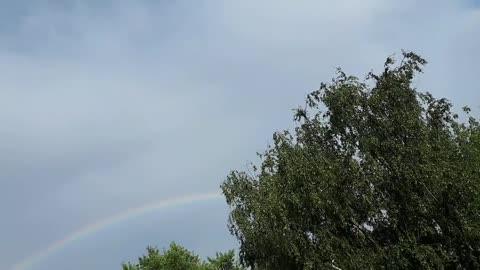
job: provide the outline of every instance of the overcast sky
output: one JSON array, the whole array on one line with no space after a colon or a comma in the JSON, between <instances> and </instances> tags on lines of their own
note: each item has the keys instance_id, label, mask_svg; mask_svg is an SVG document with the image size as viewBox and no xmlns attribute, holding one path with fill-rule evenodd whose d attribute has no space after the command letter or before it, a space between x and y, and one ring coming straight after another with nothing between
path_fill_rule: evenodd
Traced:
<instances>
[{"instance_id":1,"label":"overcast sky","mask_svg":"<svg viewBox=\"0 0 480 270\"><path fill-rule=\"evenodd\" d=\"M303 103L304 96L334 75L335 67L340 66L348 73L362 77L371 69L379 71L386 57L403 49L416 51L429 61L425 74L417 79L418 89L451 99L459 107L469 105L478 112L480 101L480 87L478 83L480 54L480 4L472 0L389 1L385 0L287 1L270 0L206 1L53 1L1 0L0 8L0 269L6 269L80 228L130 207L138 206L151 201L185 194L206 192L217 189L230 169L245 169L247 161L256 161L255 153L266 148L274 131L291 127L292 109ZM226 228L228 210L224 200L163 210L121 223L69 245L40 262L30 270L120 269L120 262L137 259L147 245L166 246L172 239L204 256L238 246Z\"/></svg>"}]
</instances>

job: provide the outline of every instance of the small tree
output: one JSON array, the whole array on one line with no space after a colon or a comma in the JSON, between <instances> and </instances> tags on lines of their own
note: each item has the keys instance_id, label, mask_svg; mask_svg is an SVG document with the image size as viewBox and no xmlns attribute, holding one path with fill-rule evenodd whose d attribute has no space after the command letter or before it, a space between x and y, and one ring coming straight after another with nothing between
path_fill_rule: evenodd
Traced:
<instances>
[{"instance_id":1,"label":"small tree","mask_svg":"<svg viewBox=\"0 0 480 270\"><path fill-rule=\"evenodd\" d=\"M426 61L412 52L403 52L401 61L397 66L393 58L387 58L382 74L369 73L365 83L339 69L335 80L306 96L306 106L295 111L297 126L293 134L289 131L275 132L272 145L259 157L263 160L259 168L253 167L254 175L234 170L221 186L231 209L229 221L231 232L240 241L240 258L246 266L263 269L480 269L480 127L476 120L470 116L468 123L461 123L451 109L452 105L447 99L435 99L431 94L417 92L412 83L414 76L421 71Z\"/></svg>"},{"instance_id":2,"label":"small tree","mask_svg":"<svg viewBox=\"0 0 480 270\"><path fill-rule=\"evenodd\" d=\"M211 258L209 257L207 258L208 262L207 264L210 268L208 269L215 270L240 270L244 269L236 262L234 250L229 250L228 252L224 253L217 253L215 258Z\"/></svg>"},{"instance_id":3,"label":"small tree","mask_svg":"<svg viewBox=\"0 0 480 270\"><path fill-rule=\"evenodd\" d=\"M130 263L126 264L122 264L123 270L168 270L197 270L200 264L200 260L198 256L189 251L173 242L170 245L168 250L164 250L161 254L157 248L147 247L147 254L139 258L138 264L134 265Z\"/></svg>"},{"instance_id":4,"label":"small tree","mask_svg":"<svg viewBox=\"0 0 480 270\"><path fill-rule=\"evenodd\" d=\"M215 258L208 257L208 261L206 262L200 260L199 256L173 242L172 242L168 249L161 251L157 248L147 247L147 255L140 257L137 264L127 263L122 264L122 269L125 270L243 270L235 260L235 255L233 250L231 250L226 253L217 253Z\"/></svg>"}]
</instances>

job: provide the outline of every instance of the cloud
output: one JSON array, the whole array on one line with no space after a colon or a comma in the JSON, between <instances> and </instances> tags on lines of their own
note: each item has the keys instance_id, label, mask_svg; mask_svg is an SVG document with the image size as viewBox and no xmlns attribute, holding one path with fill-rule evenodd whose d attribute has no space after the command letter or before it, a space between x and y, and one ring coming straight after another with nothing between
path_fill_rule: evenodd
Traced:
<instances>
[{"instance_id":1,"label":"cloud","mask_svg":"<svg viewBox=\"0 0 480 270\"><path fill-rule=\"evenodd\" d=\"M467 1L364 1L360 4L346 0L333 2L304 0L293 5L287 1L204 1L168 4L150 1L131 2L127 1L92 1L52 2L42 5L19 1L1 8L0 47L0 120L2 124L0 147L0 211L3 215L0 231L1 244L0 265L2 269L74 230L97 219L150 200L195 191L216 189L229 169L241 168L269 143L272 131L291 127L291 109L302 103L304 95L332 77L335 67L340 66L349 73L362 77L371 68L379 70L386 56L403 48L420 52L430 63L417 81L419 88L451 99L458 105L469 104L475 109L480 98L476 78L476 64L479 60L480 15L478 7ZM223 211L211 221L224 218Z\"/></svg>"}]
</instances>

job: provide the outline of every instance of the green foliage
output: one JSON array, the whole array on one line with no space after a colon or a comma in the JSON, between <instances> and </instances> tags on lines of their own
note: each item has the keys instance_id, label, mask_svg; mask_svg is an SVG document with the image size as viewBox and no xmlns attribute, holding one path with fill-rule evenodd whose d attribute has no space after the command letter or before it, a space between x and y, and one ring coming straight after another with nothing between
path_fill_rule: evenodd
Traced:
<instances>
[{"instance_id":1,"label":"green foliage","mask_svg":"<svg viewBox=\"0 0 480 270\"><path fill-rule=\"evenodd\" d=\"M417 92L411 82L427 62L413 52L402 52L403 58L398 66L393 58L388 58L381 74L369 73L364 83L338 69L337 77L307 96L305 108L296 109L295 118L297 125L293 134L288 131L278 132L273 135L274 144L261 155L262 165L252 174L234 170L221 186L231 209L229 223L231 232L240 242L240 259L246 266L265 269L480 269L480 128L477 120L470 116L468 123L458 122L458 115L451 112L451 103L445 99L436 99L431 94ZM468 117L469 109L464 110Z\"/></svg>"},{"instance_id":2,"label":"green foliage","mask_svg":"<svg viewBox=\"0 0 480 270\"><path fill-rule=\"evenodd\" d=\"M136 264L126 263L122 264L122 269L125 270L243 270L235 260L235 255L233 250L231 250L226 253L217 253L215 258L210 258L209 256L207 263L200 260L199 256L173 242L170 245L168 250L163 250L161 253L157 248L147 247L147 254L139 258L139 262Z\"/></svg>"},{"instance_id":3,"label":"green foliage","mask_svg":"<svg viewBox=\"0 0 480 270\"><path fill-rule=\"evenodd\" d=\"M212 258L208 257L207 269L216 270L241 270L245 268L240 267L240 265L236 263L235 258L235 254L233 250L230 250L226 253L217 253L215 258Z\"/></svg>"}]
</instances>

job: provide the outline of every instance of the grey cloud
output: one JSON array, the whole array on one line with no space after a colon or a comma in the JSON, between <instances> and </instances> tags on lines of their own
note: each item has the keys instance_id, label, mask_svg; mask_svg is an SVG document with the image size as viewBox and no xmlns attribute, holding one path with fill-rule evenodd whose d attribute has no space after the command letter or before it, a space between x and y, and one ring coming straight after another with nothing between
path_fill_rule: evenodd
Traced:
<instances>
[{"instance_id":1,"label":"grey cloud","mask_svg":"<svg viewBox=\"0 0 480 270\"><path fill-rule=\"evenodd\" d=\"M450 98L457 104L476 106L478 98L475 63L479 61L479 11L464 1L385 1L371 0L358 4L343 0L335 2L303 1L294 6L282 1L207 1L184 4L161 4L150 2L99 2L61 6L33 6L21 9L0 28L0 119L2 126L0 137L0 209L3 219L0 228L0 265L2 269L85 224L142 203L179 194L216 189L229 169L241 168L268 144L273 130L291 127L291 109L302 103L304 95L332 77L335 67L340 66L350 73L361 76L372 67L379 70L386 56L403 48L417 51L430 61L425 74L417 79L419 87ZM160 230L145 227L143 240L149 235L173 230L175 225L165 224ZM49 259L61 265L80 248L74 244L68 257L54 256ZM124 253L135 257L143 241L134 248L124 247ZM149 219L140 219L132 231L143 223L150 224ZM105 240L105 245L116 239L112 231L112 237ZM196 234L190 233L181 239L194 238ZM219 226L216 219L211 221L212 227ZM223 241L224 234L219 233L217 241ZM192 242L192 248L205 248Z\"/></svg>"},{"instance_id":2,"label":"grey cloud","mask_svg":"<svg viewBox=\"0 0 480 270\"><path fill-rule=\"evenodd\" d=\"M144 253L146 245L155 246L162 248L167 247L170 242L174 241L197 251L203 258L214 255L219 249L226 250L235 246L235 241L228 233L225 224L227 209L223 203L215 202L203 202L196 205L185 206L178 209L166 209L150 213L138 219L132 219L125 222L110 225L105 229L81 239L57 252L56 256L47 258L43 263L35 266L31 270L56 269L79 269L83 268L106 269L117 269L121 261L136 261L139 255ZM58 257L65 258L75 258L74 263L68 259L59 260ZM81 266L75 262L82 262ZM205 209L209 210L207 215Z\"/></svg>"}]
</instances>

